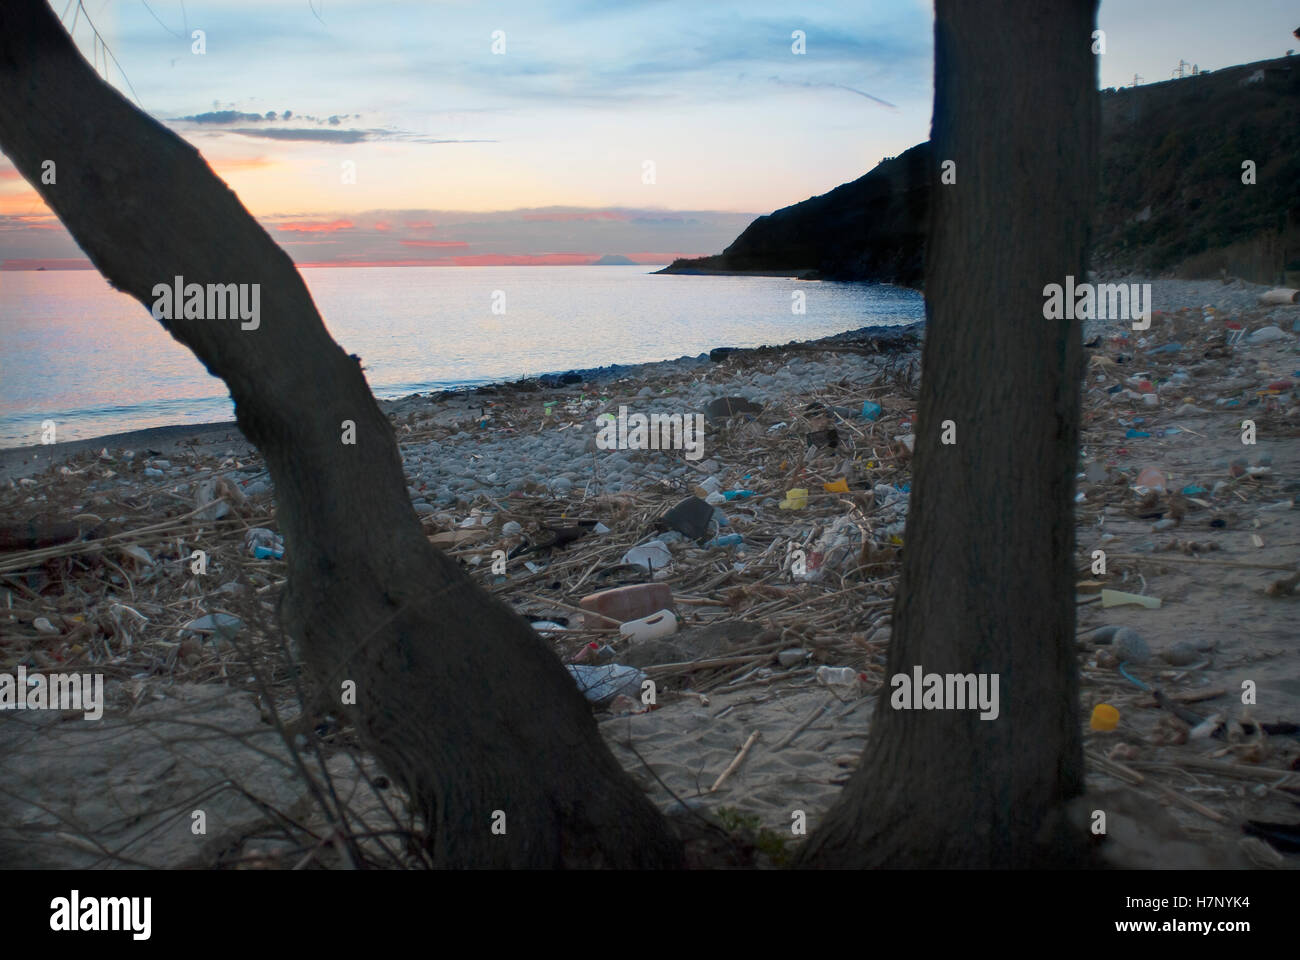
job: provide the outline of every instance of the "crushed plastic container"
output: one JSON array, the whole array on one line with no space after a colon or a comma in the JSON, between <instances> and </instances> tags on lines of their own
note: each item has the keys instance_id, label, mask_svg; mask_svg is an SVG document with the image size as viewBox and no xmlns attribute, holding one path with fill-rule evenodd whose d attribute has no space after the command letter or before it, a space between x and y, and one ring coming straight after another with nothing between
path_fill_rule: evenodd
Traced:
<instances>
[{"instance_id":1,"label":"crushed plastic container","mask_svg":"<svg viewBox=\"0 0 1300 960\"><path fill-rule=\"evenodd\" d=\"M672 555L668 547L661 541L655 540L632 548L623 555L622 563L640 566L651 572L663 569L670 565L672 561Z\"/></svg>"},{"instance_id":2,"label":"crushed plastic container","mask_svg":"<svg viewBox=\"0 0 1300 960\"><path fill-rule=\"evenodd\" d=\"M874 421L880 417L883 411L883 407L878 403L869 400L863 402L861 416L867 420Z\"/></svg>"},{"instance_id":3,"label":"crushed plastic container","mask_svg":"<svg viewBox=\"0 0 1300 960\"><path fill-rule=\"evenodd\" d=\"M805 488L795 488L787 491L786 498L781 501L779 505L780 509L787 510L795 510L807 508L809 491Z\"/></svg>"},{"instance_id":4,"label":"crushed plastic container","mask_svg":"<svg viewBox=\"0 0 1300 960\"><path fill-rule=\"evenodd\" d=\"M638 668L617 664L597 665L565 664L566 668L570 673L587 700L597 705L605 704L621 694L633 698L638 697L646 675Z\"/></svg>"},{"instance_id":5,"label":"crushed plastic container","mask_svg":"<svg viewBox=\"0 0 1300 960\"><path fill-rule=\"evenodd\" d=\"M678 621L672 610L663 609L647 617L625 622L619 628L620 636L635 641L644 641L672 635L677 631Z\"/></svg>"},{"instance_id":6,"label":"crushed plastic container","mask_svg":"<svg viewBox=\"0 0 1300 960\"><path fill-rule=\"evenodd\" d=\"M851 668L845 667L833 667L824 665L817 668L816 677L818 683L831 689L832 692L842 696L857 696L863 692L863 687L859 673Z\"/></svg>"},{"instance_id":7,"label":"crushed plastic container","mask_svg":"<svg viewBox=\"0 0 1300 960\"><path fill-rule=\"evenodd\" d=\"M613 628L624 622L648 616L660 610L674 608L671 587L662 583L626 585L597 592L584 597L578 602L583 611L583 626L589 628Z\"/></svg>"}]
</instances>

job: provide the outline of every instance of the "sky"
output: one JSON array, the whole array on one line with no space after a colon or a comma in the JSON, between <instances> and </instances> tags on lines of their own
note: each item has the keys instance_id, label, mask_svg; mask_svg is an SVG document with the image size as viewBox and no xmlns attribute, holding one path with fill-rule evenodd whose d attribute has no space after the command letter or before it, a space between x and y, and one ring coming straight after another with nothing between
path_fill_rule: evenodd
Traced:
<instances>
[{"instance_id":1,"label":"sky","mask_svg":"<svg viewBox=\"0 0 1300 960\"><path fill-rule=\"evenodd\" d=\"M123 94L193 144L298 264L381 263L582 263L610 253L649 263L719 252L756 216L825 192L928 137L932 97L932 4L918 0L825 3L758 0L528 0L519 3L439 0L50 0L85 56ZM1168 80L1182 61L1208 70L1285 54L1300 14L1284 0L1104 0L1097 19L1107 43L1099 64L1100 87ZM0 266L75 266L83 260L75 244L9 163L0 157Z\"/></svg>"}]
</instances>

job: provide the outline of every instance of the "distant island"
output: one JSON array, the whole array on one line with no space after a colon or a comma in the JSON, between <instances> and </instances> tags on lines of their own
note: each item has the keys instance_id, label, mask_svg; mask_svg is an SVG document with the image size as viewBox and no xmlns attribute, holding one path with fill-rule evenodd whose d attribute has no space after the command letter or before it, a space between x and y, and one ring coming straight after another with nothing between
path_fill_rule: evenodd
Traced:
<instances>
[{"instance_id":1,"label":"distant island","mask_svg":"<svg viewBox=\"0 0 1300 960\"><path fill-rule=\"evenodd\" d=\"M622 255L607 254L592 262L592 265L635 265L636 261Z\"/></svg>"}]
</instances>

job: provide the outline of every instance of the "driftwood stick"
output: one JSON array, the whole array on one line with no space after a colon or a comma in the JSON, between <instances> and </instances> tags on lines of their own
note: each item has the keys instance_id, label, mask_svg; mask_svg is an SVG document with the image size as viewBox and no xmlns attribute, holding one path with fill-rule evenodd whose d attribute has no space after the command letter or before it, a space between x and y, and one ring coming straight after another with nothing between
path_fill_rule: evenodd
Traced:
<instances>
[{"instance_id":1,"label":"driftwood stick","mask_svg":"<svg viewBox=\"0 0 1300 960\"><path fill-rule=\"evenodd\" d=\"M719 776L710 789L709 793L716 792L727 779L739 766L746 756L752 746L759 737L761 731L755 730L748 738L737 755L723 772Z\"/></svg>"},{"instance_id":2,"label":"driftwood stick","mask_svg":"<svg viewBox=\"0 0 1300 960\"><path fill-rule=\"evenodd\" d=\"M830 705L831 700L827 700L807 715L791 732L772 748L774 753L787 746L822 715Z\"/></svg>"}]
</instances>

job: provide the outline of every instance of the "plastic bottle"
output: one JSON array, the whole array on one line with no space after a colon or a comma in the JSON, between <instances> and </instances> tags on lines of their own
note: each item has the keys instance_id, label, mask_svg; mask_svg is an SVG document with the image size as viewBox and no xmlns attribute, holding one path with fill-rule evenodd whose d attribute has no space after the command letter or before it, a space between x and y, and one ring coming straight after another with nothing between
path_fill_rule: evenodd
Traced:
<instances>
[{"instance_id":1,"label":"plastic bottle","mask_svg":"<svg viewBox=\"0 0 1300 960\"><path fill-rule=\"evenodd\" d=\"M832 667L823 665L817 669L816 676L819 683L828 686L855 686L859 681L858 672L849 667Z\"/></svg>"}]
</instances>

